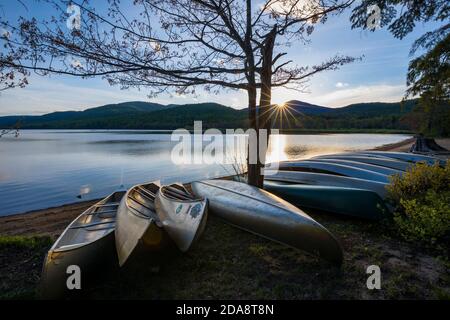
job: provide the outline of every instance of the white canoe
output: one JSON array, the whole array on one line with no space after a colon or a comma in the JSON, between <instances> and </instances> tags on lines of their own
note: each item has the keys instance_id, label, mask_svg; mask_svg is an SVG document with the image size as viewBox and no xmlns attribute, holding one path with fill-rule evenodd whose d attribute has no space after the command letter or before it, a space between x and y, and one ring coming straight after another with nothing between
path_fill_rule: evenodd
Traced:
<instances>
[{"instance_id":1,"label":"white canoe","mask_svg":"<svg viewBox=\"0 0 450 320\"><path fill-rule=\"evenodd\" d=\"M265 177L265 181L276 181L287 182L296 184L300 184L324 186L329 186L364 189L372 191L378 194L381 198L385 198L387 193L386 186L388 184L380 182L362 179L329 174L306 172L292 171L276 171L271 172L266 170L267 175Z\"/></svg>"},{"instance_id":2,"label":"white canoe","mask_svg":"<svg viewBox=\"0 0 450 320\"><path fill-rule=\"evenodd\" d=\"M42 298L49 299L61 298L69 292L66 284L68 275L67 268L73 264L79 267L82 275L81 280L81 288L83 288L90 276L94 276L96 271L107 263L113 262L115 258L114 233L117 209L125 191L120 191L112 194L94 205L85 211L73 221L68 226L52 246L45 257L40 286L40 293Z\"/></svg>"},{"instance_id":3,"label":"white canoe","mask_svg":"<svg viewBox=\"0 0 450 320\"><path fill-rule=\"evenodd\" d=\"M321 162L332 163L340 164L356 168L367 170L386 175L402 174L405 172L403 171L376 165L366 163L362 163L357 161L342 159L329 159L331 158L325 159L317 158L315 159L311 159L311 161Z\"/></svg>"},{"instance_id":4,"label":"white canoe","mask_svg":"<svg viewBox=\"0 0 450 320\"><path fill-rule=\"evenodd\" d=\"M436 162L440 163L441 165L445 165L445 161L434 157L416 154L412 153L400 152L396 152L374 151L362 151L360 152L353 152L350 154L355 154L373 157L384 157L402 160L402 161L406 161L415 163L420 162L425 162L430 165L432 165Z\"/></svg>"},{"instance_id":5,"label":"white canoe","mask_svg":"<svg viewBox=\"0 0 450 320\"><path fill-rule=\"evenodd\" d=\"M407 171L414 164L408 162L391 158L372 157L366 156L339 154L331 154L329 155L324 155L311 158L312 159L322 159L327 160L338 159L347 160L376 165L403 171Z\"/></svg>"},{"instance_id":6,"label":"white canoe","mask_svg":"<svg viewBox=\"0 0 450 320\"><path fill-rule=\"evenodd\" d=\"M329 231L302 211L284 200L264 190L238 182L222 180L207 180L192 183L193 192L199 196L208 198L210 212L220 217L229 223L237 227L275 241L319 256L334 263L341 264L343 257L342 250L338 242Z\"/></svg>"},{"instance_id":7,"label":"white canoe","mask_svg":"<svg viewBox=\"0 0 450 320\"><path fill-rule=\"evenodd\" d=\"M118 209L115 235L117 252L120 266L123 266L132 253L140 243L144 247L149 247L157 249L162 244L163 236L163 231L155 210L154 201L157 193L160 187L158 181L134 186L128 190L122 200Z\"/></svg>"},{"instance_id":8,"label":"white canoe","mask_svg":"<svg viewBox=\"0 0 450 320\"><path fill-rule=\"evenodd\" d=\"M155 200L155 208L163 227L177 246L182 252L186 252L198 239L204 230L207 219L208 203L206 199L196 197L187 190L180 184L172 184L172 185L160 187Z\"/></svg>"},{"instance_id":9,"label":"white canoe","mask_svg":"<svg viewBox=\"0 0 450 320\"><path fill-rule=\"evenodd\" d=\"M304 160L300 161L279 162L279 170L286 170L308 172L322 173L340 175L357 178L381 182L384 183L388 183L389 179L387 175L363 169L335 163L331 162L325 162L310 160Z\"/></svg>"}]
</instances>

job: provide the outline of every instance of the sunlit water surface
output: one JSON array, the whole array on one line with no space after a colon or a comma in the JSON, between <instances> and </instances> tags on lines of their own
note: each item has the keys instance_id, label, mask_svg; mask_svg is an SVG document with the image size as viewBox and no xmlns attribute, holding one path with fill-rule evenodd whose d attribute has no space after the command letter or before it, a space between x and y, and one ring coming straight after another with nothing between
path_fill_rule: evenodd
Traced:
<instances>
[{"instance_id":1,"label":"sunlit water surface","mask_svg":"<svg viewBox=\"0 0 450 320\"><path fill-rule=\"evenodd\" d=\"M38 130L22 130L18 138L8 135L0 138L0 216L56 206L68 203L100 198L116 190L122 186L126 188L141 182L159 180L163 183L178 182L189 182L195 180L230 175L235 172L230 162L245 160L245 148L237 144L232 153L226 145L224 149L226 163L198 164L175 164L171 158L172 149L179 142L171 140L170 133L162 133L134 131ZM322 154L352 150L367 149L386 144L399 142L410 137L406 135L394 134L326 134L321 135L281 135L271 138L268 156L269 161L304 158ZM203 148L210 143L204 141Z\"/></svg>"}]
</instances>

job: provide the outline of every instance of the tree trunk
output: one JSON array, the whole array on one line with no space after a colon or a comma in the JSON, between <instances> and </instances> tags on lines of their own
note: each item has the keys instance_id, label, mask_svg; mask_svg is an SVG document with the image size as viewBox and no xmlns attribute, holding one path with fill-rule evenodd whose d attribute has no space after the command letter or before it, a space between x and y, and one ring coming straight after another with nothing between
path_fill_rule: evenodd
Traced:
<instances>
[{"instance_id":1,"label":"tree trunk","mask_svg":"<svg viewBox=\"0 0 450 320\"><path fill-rule=\"evenodd\" d=\"M264 42L264 44L261 50L262 58L262 64L260 73L261 85L262 83L260 98L258 117L259 128L267 130L267 139L264 145L258 146L261 148L260 153L261 157L258 160L258 168L259 172L257 185L261 187L263 186L264 176L261 170L264 166L271 130L271 126L272 122L271 119L273 106L271 105L272 71L273 52L277 28L276 25L267 36Z\"/></svg>"},{"instance_id":2,"label":"tree trunk","mask_svg":"<svg viewBox=\"0 0 450 320\"><path fill-rule=\"evenodd\" d=\"M249 128L254 129L258 134L258 124L256 104L257 94L255 64L251 40L252 32L252 0L247 0L246 5L246 13L247 17L245 41L245 51L247 58L246 68L248 69L246 76L249 84L247 89L248 95L248 110ZM256 141L250 141L251 137L249 135L249 143L247 159L248 181L247 179L248 184L255 186L262 186L259 183L259 171L258 161L254 162L251 155L252 150L251 147L251 143L256 143L257 151L259 147L259 137L256 133ZM258 157L258 150L256 157Z\"/></svg>"},{"instance_id":3,"label":"tree trunk","mask_svg":"<svg viewBox=\"0 0 450 320\"><path fill-rule=\"evenodd\" d=\"M256 85L248 87L248 111L249 127L258 131L256 107L256 102L257 96ZM247 159L248 177L248 184L255 186L258 186L259 167L257 163L250 163L251 158L250 155L251 150L250 145L250 136L249 139L249 143ZM259 144L258 134L256 137L257 140L256 143Z\"/></svg>"}]
</instances>

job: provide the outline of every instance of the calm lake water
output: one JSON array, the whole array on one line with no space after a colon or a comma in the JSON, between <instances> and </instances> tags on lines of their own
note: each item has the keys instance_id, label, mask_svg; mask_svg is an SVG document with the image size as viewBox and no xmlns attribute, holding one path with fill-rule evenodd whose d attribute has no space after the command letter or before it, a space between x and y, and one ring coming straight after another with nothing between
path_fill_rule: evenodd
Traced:
<instances>
[{"instance_id":1,"label":"calm lake water","mask_svg":"<svg viewBox=\"0 0 450 320\"><path fill-rule=\"evenodd\" d=\"M93 130L22 130L18 138L8 135L0 138L0 216L57 206L64 204L103 197L123 186L127 188L135 184L148 181L159 180L163 183L178 182L189 182L195 180L229 175L234 173L232 166L228 164L174 164L171 159L171 151L178 142L171 142L171 134L146 131ZM396 134L324 134L322 135L281 135L271 139L268 157L271 161L310 157L315 155L352 150L365 149L401 141L411 136ZM244 148L236 151L239 156L233 155L235 159L245 159ZM76 196L82 194L81 200Z\"/></svg>"}]
</instances>

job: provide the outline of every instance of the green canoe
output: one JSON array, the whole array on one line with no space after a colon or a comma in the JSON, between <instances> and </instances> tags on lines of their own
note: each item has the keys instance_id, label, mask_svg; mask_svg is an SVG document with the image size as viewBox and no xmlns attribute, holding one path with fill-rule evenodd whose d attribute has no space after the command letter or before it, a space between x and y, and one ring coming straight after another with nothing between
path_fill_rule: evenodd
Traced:
<instances>
[{"instance_id":1,"label":"green canoe","mask_svg":"<svg viewBox=\"0 0 450 320\"><path fill-rule=\"evenodd\" d=\"M367 190L351 188L328 186L322 186L294 184L288 184L280 182L264 181L264 189L279 196L297 206L303 208L317 209L323 211L352 216L360 218L375 220L380 220L390 213L383 200L374 192Z\"/></svg>"}]
</instances>

